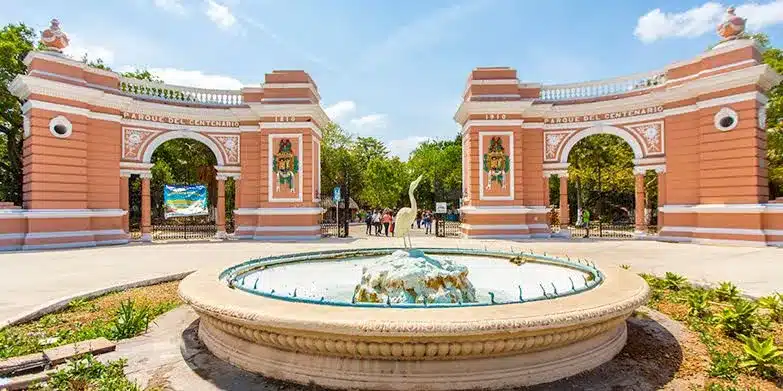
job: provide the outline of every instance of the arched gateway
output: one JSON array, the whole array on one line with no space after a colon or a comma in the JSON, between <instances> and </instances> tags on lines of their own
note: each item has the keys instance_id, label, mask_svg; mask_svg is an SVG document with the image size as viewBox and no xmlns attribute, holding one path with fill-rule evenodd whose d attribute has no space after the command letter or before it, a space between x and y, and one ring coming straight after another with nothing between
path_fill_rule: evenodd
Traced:
<instances>
[{"instance_id":1,"label":"arched gateway","mask_svg":"<svg viewBox=\"0 0 783 391\"><path fill-rule=\"evenodd\" d=\"M320 98L315 83L305 71L274 71L265 75L265 81L260 87L246 87L236 91L202 89L168 85L123 77L116 73L91 67L62 55L59 50L67 44L67 38L54 23L48 31L56 42L45 42L51 50L31 52L25 60L29 73L16 78L9 87L11 92L24 101L24 208L0 210L0 249L75 247L128 242L128 176L136 174L142 177L142 232L145 239L150 239L150 173L152 153L160 144L175 138L194 139L204 144L215 154L218 186L217 223L219 235L225 224L224 182L231 176L237 181L235 220L237 237L264 239L313 239L319 237L320 128L329 121L319 104Z\"/></svg>"},{"instance_id":2,"label":"arched gateway","mask_svg":"<svg viewBox=\"0 0 783 391\"><path fill-rule=\"evenodd\" d=\"M665 240L783 245L783 203L770 202L766 164L765 93L782 78L762 62L759 48L750 40L731 39L692 60L673 64L660 71L601 81L550 86L520 82L514 69L505 67L475 68L469 77L464 99L454 118L463 130L463 234L469 237L500 237L515 238L550 237L551 231L547 219L550 204L548 182L550 176L559 175L561 192L559 201L561 224L568 225L568 154L578 141L591 135L605 133L621 137L633 149L636 181L636 229L640 236L646 231L644 220L644 174L649 170L657 171L660 239Z\"/></svg>"}]
</instances>

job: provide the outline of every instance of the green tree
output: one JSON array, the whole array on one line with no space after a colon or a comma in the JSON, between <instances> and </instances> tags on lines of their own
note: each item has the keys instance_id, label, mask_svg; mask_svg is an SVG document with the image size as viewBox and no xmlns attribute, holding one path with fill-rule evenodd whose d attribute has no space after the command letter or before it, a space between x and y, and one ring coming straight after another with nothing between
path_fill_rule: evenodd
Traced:
<instances>
[{"instance_id":1,"label":"green tree","mask_svg":"<svg viewBox=\"0 0 783 391\"><path fill-rule=\"evenodd\" d=\"M321 181L322 187L321 192L325 195L329 195L334 187L342 187L344 192L347 191L350 197L355 199L359 198L363 182L361 163L357 156L353 137L338 125L330 122L322 131L321 152Z\"/></svg>"},{"instance_id":2,"label":"green tree","mask_svg":"<svg viewBox=\"0 0 783 391\"><path fill-rule=\"evenodd\" d=\"M608 134L598 134L581 139L569 153L569 178L570 196L569 204L577 206L571 209L572 217L576 217L579 208L591 210L594 217L601 215L607 218L617 218L628 217L633 210L634 202L634 196L633 153L629 145L620 137Z\"/></svg>"},{"instance_id":3,"label":"green tree","mask_svg":"<svg viewBox=\"0 0 783 391\"><path fill-rule=\"evenodd\" d=\"M400 196L407 193L407 184L410 178L406 164L396 157L390 159L382 157L374 157L368 163L363 173L363 186L362 191L359 196L359 200L366 206L372 208L393 208L407 206L406 201Z\"/></svg>"},{"instance_id":4,"label":"green tree","mask_svg":"<svg viewBox=\"0 0 783 391\"><path fill-rule=\"evenodd\" d=\"M7 86L15 77L26 72L26 67L23 60L34 47L34 43L36 36L33 30L23 24L8 24L0 32L0 200L7 200L21 205L22 200L22 159L23 121L21 110L22 101L10 93Z\"/></svg>"},{"instance_id":5,"label":"green tree","mask_svg":"<svg viewBox=\"0 0 783 391\"><path fill-rule=\"evenodd\" d=\"M768 159L769 161L768 170L770 193L771 198L779 197L783 196L783 125L783 82L771 89L768 95L769 100L767 104L767 109L766 114ZM764 34L760 33L750 36L757 41L764 51L762 55L763 61L777 72L783 75L783 50L771 47L768 37Z\"/></svg>"},{"instance_id":6,"label":"green tree","mask_svg":"<svg viewBox=\"0 0 783 391\"><path fill-rule=\"evenodd\" d=\"M462 189L462 142L461 135L457 135L454 140L436 141L427 141L420 144L411 154L408 163L412 177L423 175L424 177L417 191L417 200L421 202L421 207L430 209L434 208L436 202L448 202L450 207L458 207Z\"/></svg>"}]
</instances>

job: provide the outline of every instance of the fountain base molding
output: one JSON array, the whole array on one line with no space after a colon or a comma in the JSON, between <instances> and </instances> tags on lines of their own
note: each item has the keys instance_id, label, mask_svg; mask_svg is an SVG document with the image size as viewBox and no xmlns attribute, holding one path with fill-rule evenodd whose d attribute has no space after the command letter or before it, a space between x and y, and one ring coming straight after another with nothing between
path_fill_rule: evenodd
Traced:
<instances>
[{"instance_id":1,"label":"fountain base molding","mask_svg":"<svg viewBox=\"0 0 783 391\"><path fill-rule=\"evenodd\" d=\"M301 352L283 350L260 344L254 344L222 330L214 321L205 321L203 316L199 328L199 337L214 355L244 370L269 377L307 385L313 383L323 387L343 389L400 390L452 390L499 389L551 382L592 369L610 360L621 351L626 342L626 325L624 320L611 322L609 329L579 342L527 353L489 357L474 356L453 360L420 360L398 361L378 359L352 359L338 356L314 355Z\"/></svg>"}]
</instances>

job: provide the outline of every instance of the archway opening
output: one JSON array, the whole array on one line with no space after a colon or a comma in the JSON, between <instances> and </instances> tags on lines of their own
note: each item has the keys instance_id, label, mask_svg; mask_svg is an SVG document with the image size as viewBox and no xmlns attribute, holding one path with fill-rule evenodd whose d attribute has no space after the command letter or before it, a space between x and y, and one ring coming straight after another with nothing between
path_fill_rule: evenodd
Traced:
<instances>
[{"instance_id":1,"label":"archway opening","mask_svg":"<svg viewBox=\"0 0 783 391\"><path fill-rule=\"evenodd\" d=\"M614 134L600 133L587 136L576 142L564 158L569 164L568 173L568 190L569 220L577 229L585 227L585 214L589 214L589 221L600 226L599 231L590 232L590 236L597 235L603 236L601 227L607 226L614 230L633 232L636 211L635 204L635 184L634 161L637 154L626 140ZM647 171L644 178L645 194L645 221L647 226L655 226L657 218L657 178L654 171ZM560 181L553 176L550 180L550 199L558 200Z\"/></svg>"},{"instance_id":2,"label":"archway opening","mask_svg":"<svg viewBox=\"0 0 783 391\"><path fill-rule=\"evenodd\" d=\"M218 159L212 149L200 141L190 138L174 138L161 143L152 151L150 160L152 164L150 186L151 216L153 228L153 239L200 239L214 235L217 210L218 194L217 172L215 168L218 163ZM165 218L164 189L165 185L198 185L204 185L207 189L208 214L204 215ZM141 178L135 175L130 178L130 215L131 231L140 226L141 218ZM226 222L227 229L233 226L233 218L235 183L233 179L225 182Z\"/></svg>"}]
</instances>

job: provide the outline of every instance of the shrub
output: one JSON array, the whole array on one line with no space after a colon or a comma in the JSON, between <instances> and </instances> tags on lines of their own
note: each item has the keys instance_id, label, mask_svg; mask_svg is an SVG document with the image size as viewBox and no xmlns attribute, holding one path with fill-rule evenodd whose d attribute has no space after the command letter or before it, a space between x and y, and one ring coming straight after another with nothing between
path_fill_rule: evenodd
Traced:
<instances>
[{"instance_id":1,"label":"shrub","mask_svg":"<svg viewBox=\"0 0 783 391\"><path fill-rule=\"evenodd\" d=\"M626 264L622 264L619 266L623 269L628 270L630 269L630 265Z\"/></svg>"},{"instance_id":2,"label":"shrub","mask_svg":"<svg viewBox=\"0 0 783 391\"><path fill-rule=\"evenodd\" d=\"M757 318L755 312L757 308L757 304L744 300L738 300L734 302L732 307L724 309L721 313L717 315L717 319L726 334L733 337L737 337L740 335L750 335L756 327Z\"/></svg>"},{"instance_id":3,"label":"shrub","mask_svg":"<svg viewBox=\"0 0 783 391\"><path fill-rule=\"evenodd\" d=\"M711 353L711 362L708 371L709 376L719 378L730 380L735 380L738 375L740 358L730 352L722 353L716 351Z\"/></svg>"},{"instance_id":4,"label":"shrub","mask_svg":"<svg viewBox=\"0 0 783 391\"><path fill-rule=\"evenodd\" d=\"M742 337L744 343L743 350L745 355L739 365L740 368L745 369L762 377L767 378L774 378L776 374L776 370L775 366L783 363L783 352L775 345L772 336L761 342L757 340L755 336L746 337Z\"/></svg>"},{"instance_id":5,"label":"shrub","mask_svg":"<svg viewBox=\"0 0 783 391\"><path fill-rule=\"evenodd\" d=\"M699 318L704 318L710 315L709 302L711 295L711 291L694 291L689 294L687 298L689 307L688 315Z\"/></svg>"},{"instance_id":6,"label":"shrub","mask_svg":"<svg viewBox=\"0 0 783 391\"><path fill-rule=\"evenodd\" d=\"M718 288L715 289L716 299L723 301L732 301L736 300L740 298L740 292L734 284L730 282L726 281L720 283Z\"/></svg>"},{"instance_id":7,"label":"shrub","mask_svg":"<svg viewBox=\"0 0 783 391\"><path fill-rule=\"evenodd\" d=\"M682 276L675 273L667 272L666 271L664 280L663 280L665 288L675 291L679 291L687 286L687 280Z\"/></svg>"},{"instance_id":8,"label":"shrub","mask_svg":"<svg viewBox=\"0 0 783 391\"><path fill-rule=\"evenodd\" d=\"M124 368L127 360L121 359L104 364L96 360L92 355L88 355L68 362L65 368L59 370L51 375L48 381L34 386L30 389L45 391L80 391L84 390L95 391L140 391L140 387L125 377Z\"/></svg>"},{"instance_id":9,"label":"shrub","mask_svg":"<svg viewBox=\"0 0 783 391\"><path fill-rule=\"evenodd\" d=\"M111 328L111 337L116 340L130 338L147 330L150 322L150 313L147 307L136 306L133 301L128 300L121 303Z\"/></svg>"}]
</instances>

